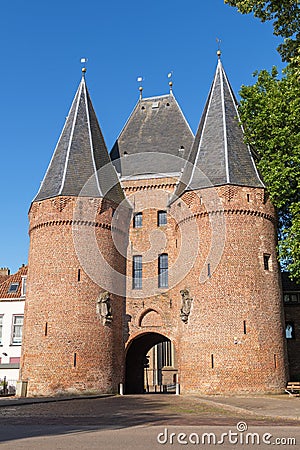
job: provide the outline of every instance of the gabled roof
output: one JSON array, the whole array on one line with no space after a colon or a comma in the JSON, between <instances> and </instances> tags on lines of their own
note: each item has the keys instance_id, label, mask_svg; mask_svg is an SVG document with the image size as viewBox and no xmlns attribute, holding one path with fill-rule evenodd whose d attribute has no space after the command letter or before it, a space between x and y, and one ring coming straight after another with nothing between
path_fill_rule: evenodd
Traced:
<instances>
[{"instance_id":1,"label":"gabled roof","mask_svg":"<svg viewBox=\"0 0 300 450\"><path fill-rule=\"evenodd\" d=\"M188 160L190 164L185 169L177 189L176 196L181 195L186 186L188 190L193 190L206 187L230 184L253 187L260 187L264 186L259 176L250 149L244 142L244 135L237 108L238 104L221 62L219 58L215 75L204 110Z\"/></svg>"},{"instance_id":2,"label":"gabled roof","mask_svg":"<svg viewBox=\"0 0 300 450\"><path fill-rule=\"evenodd\" d=\"M141 174L179 173L184 166L184 162L188 155L194 139L194 136L173 94L170 94L148 98L144 98L139 100L113 147L110 154L117 171L124 177L128 177ZM164 159L163 155L168 155ZM174 158L170 157L172 154Z\"/></svg>"},{"instance_id":3,"label":"gabled roof","mask_svg":"<svg viewBox=\"0 0 300 450\"><path fill-rule=\"evenodd\" d=\"M104 197L107 191L114 186L110 194L114 201L119 202L124 198L119 185L116 173L111 163L100 127L87 89L84 75L83 75L60 137L45 176L38 193L34 200L38 201L57 196L77 196ZM98 174L99 169L104 168Z\"/></svg>"},{"instance_id":4,"label":"gabled roof","mask_svg":"<svg viewBox=\"0 0 300 450\"><path fill-rule=\"evenodd\" d=\"M2 299L16 299L21 298L22 290L22 277L26 276L27 274L28 266L23 265L25 266L20 267L18 271L14 274L10 275L6 280L1 282L0 285L0 302L1 300ZM13 292L9 292L11 284L15 284L16 288Z\"/></svg>"}]
</instances>

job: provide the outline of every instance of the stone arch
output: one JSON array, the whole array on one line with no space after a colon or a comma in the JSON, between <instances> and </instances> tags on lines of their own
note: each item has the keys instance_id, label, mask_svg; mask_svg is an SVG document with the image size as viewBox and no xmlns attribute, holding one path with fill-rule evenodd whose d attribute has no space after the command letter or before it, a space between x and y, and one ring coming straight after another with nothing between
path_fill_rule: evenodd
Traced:
<instances>
[{"instance_id":1,"label":"stone arch","mask_svg":"<svg viewBox=\"0 0 300 450\"><path fill-rule=\"evenodd\" d=\"M144 368L145 358L150 349L157 344L170 341L168 337L160 333L154 332L144 332L134 337L128 344L126 351L125 386L125 394L139 394L144 393Z\"/></svg>"},{"instance_id":2,"label":"stone arch","mask_svg":"<svg viewBox=\"0 0 300 450\"><path fill-rule=\"evenodd\" d=\"M143 311L139 319L138 323L139 327L162 327L163 325L163 319L161 313L155 309L151 308L149 308L145 311Z\"/></svg>"}]
</instances>

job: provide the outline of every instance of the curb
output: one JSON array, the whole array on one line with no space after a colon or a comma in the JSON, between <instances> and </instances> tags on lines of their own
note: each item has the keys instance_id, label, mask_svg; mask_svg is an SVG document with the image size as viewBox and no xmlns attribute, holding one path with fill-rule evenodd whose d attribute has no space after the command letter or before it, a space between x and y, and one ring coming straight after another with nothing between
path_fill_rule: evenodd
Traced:
<instances>
[{"instance_id":1,"label":"curb","mask_svg":"<svg viewBox=\"0 0 300 450\"><path fill-rule=\"evenodd\" d=\"M76 396L64 397L48 397L42 398L44 397L32 398L21 397L15 398L9 397L0 399L0 408L13 406L30 405L38 403L43 403L58 402L74 400L84 400L89 399L104 398L116 396L116 394L99 394L97 395Z\"/></svg>"}]
</instances>

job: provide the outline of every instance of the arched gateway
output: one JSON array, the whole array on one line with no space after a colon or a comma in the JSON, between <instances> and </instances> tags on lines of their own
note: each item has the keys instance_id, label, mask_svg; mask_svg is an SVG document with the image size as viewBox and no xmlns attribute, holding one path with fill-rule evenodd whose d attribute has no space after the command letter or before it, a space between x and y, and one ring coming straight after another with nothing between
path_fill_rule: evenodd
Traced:
<instances>
[{"instance_id":1,"label":"arched gateway","mask_svg":"<svg viewBox=\"0 0 300 450\"><path fill-rule=\"evenodd\" d=\"M156 332L147 332L137 336L128 343L126 354L125 394L138 394L151 391L165 391L167 385L171 385L175 380L175 375L177 371L175 364L175 355L174 348L170 340L165 336Z\"/></svg>"}]
</instances>

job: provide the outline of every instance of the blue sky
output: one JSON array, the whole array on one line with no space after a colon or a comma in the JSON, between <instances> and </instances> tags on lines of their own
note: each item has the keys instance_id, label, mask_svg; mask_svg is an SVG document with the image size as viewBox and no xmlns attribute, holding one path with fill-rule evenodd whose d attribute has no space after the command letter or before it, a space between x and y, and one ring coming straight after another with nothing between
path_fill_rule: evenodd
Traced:
<instances>
[{"instance_id":1,"label":"blue sky","mask_svg":"<svg viewBox=\"0 0 300 450\"><path fill-rule=\"evenodd\" d=\"M27 263L28 251L28 209L44 175L81 77L80 57L88 57L86 81L108 148L112 146L138 99L138 89L137 76L144 76L144 97L168 93L168 72L173 71L173 91L193 131L196 131L217 63L217 37L221 39L222 61L234 89L237 94L241 85L254 83L252 73L258 69L270 69L274 65L282 67L276 48L279 41L272 34L272 24L262 24L251 16L242 16L233 8L223 4L223 0L155 0L144 2L134 0L122 1L84 0L53 0L46 2L35 0L12 0L1 5L0 27L1 71L0 146L1 150L0 183L2 219L0 223L0 267L9 267L14 273L22 263Z\"/></svg>"}]
</instances>

